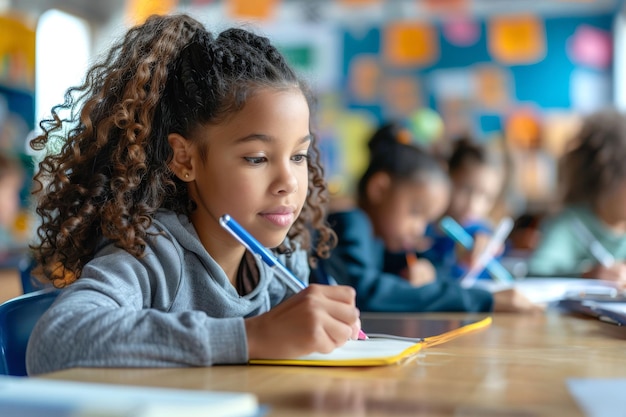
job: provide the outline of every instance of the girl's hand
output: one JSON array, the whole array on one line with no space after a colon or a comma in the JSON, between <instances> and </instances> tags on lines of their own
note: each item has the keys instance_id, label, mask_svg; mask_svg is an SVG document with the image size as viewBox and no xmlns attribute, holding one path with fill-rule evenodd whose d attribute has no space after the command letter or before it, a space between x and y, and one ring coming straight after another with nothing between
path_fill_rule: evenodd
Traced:
<instances>
[{"instance_id":1,"label":"girl's hand","mask_svg":"<svg viewBox=\"0 0 626 417\"><path fill-rule=\"evenodd\" d=\"M406 274L406 278L413 286L417 287L425 285L432 282L436 279L436 271L432 263L425 259L419 258L421 259L415 258L414 260L408 263Z\"/></svg>"},{"instance_id":2,"label":"girl's hand","mask_svg":"<svg viewBox=\"0 0 626 417\"><path fill-rule=\"evenodd\" d=\"M359 312L355 305L355 290L348 286L331 286L314 284L291 297L264 314L246 319L245 323L248 345L249 359L278 359L293 358L314 352L327 353L344 344L350 339L357 339L360 328Z\"/></svg>"},{"instance_id":3,"label":"girl's hand","mask_svg":"<svg viewBox=\"0 0 626 417\"><path fill-rule=\"evenodd\" d=\"M491 235L484 233L479 232L473 236L474 240L474 244L470 250L466 249L459 244L457 247L457 255L458 263L465 265L469 268L476 262L485 249L491 238ZM494 253L494 257L499 255L502 251L504 247L500 247L496 253Z\"/></svg>"},{"instance_id":4,"label":"girl's hand","mask_svg":"<svg viewBox=\"0 0 626 417\"><path fill-rule=\"evenodd\" d=\"M534 304L521 293L513 289L509 289L507 290L500 291L493 293L494 303L494 312L508 312L531 313L537 313L545 311L545 305L538 304Z\"/></svg>"},{"instance_id":5,"label":"girl's hand","mask_svg":"<svg viewBox=\"0 0 626 417\"><path fill-rule=\"evenodd\" d=\"M622 262L615 262L613 266L609 267L605 267L601 265L596 265L595 267L583 274L583 277L588 278L592 278L611 281L615 282L620 288L626 288L626 263Z\"/></svg>"}]
</instances>

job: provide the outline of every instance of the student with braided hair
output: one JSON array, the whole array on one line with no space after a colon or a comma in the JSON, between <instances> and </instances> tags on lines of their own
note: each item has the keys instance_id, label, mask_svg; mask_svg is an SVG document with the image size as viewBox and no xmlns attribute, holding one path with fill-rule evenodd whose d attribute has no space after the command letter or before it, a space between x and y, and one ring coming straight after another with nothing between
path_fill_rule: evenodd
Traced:
<instances>
[{"instance_id":1,"label":"student with braided hair","mask_svg":"<svg viewBox=\"0 0 626 417\"><path fill-rule=\"evenodd\" d=\"M422 237L428 223L439 217L448 205L450 197L450 183L447 173L436 159L425 150L413 144L408 131L398 121L381 125L369 139L370 161L358 185L358 207L329 214L328 222L337 235L338 242L330 257L320 261L324 271L339 283L355 287L358 308L363 311L388 312L426 312L457 311L480 312L492 311L532 313L541 311L543 307L532 304L520 291L509 289L492 293L476 288L463 288L458 281L433 276L418 282L428 270L417 261L400 271L396 262L389 262L386 252L415 252L415 246Z\"/></svg>"},{"instance_id":2,"label":"student with braided hair","mask_svg":"<svg viewBox=\"0 0 626 417\"><path fill-rule=\"evenodd\" d=\"M312 258L326 256L334 241L333 231L324 226L326 190L314 135L310 128L310 92L269 40L242 29L229 29L216 36L188 15L152 16L144 24L130 29L102 60L88 71L85 83L68 91L66 103L52 109L52 117L42 122L43 133L30 143L35 150L45 150L50 141L62 136L65 141L60 151L46 155L35 178L39 185L37 214L41 217L37 243L33 248L37 275L63 291L35 327L26 353L29 375L73 367L165 367L244 363L252 358L290 358L314 352L328 352L357 336L360 325L352 287L313 285L303 290L273 274L273 270L250 254L219 224L220 215L230 214L306 283ZM60 119L58 110L73 109L70 119ZM313 249L309 232L317 235Z\"/></svg>"}]
</instances>

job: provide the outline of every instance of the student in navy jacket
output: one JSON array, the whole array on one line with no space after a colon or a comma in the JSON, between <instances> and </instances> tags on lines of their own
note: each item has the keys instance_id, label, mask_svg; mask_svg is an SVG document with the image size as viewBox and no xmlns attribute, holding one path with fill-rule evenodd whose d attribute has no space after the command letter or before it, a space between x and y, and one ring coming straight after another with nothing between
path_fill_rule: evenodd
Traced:
<instances>
[{"instance_id":1,"label":"student in navy jacket","mask_svg":"<svg viewBox=\"0 0 626 417\"><path fill-rule=\"evenodd\" d=\"M464 288L452 280L434 276L434 269L422 260L411 262L406 271L399 273L385 270L385 251L414 253L428 223L439 217L448 206L450 186L447 174L436 160L427 152L412 144L410 133L398 124L388 124L381 127L369 141L370 163L358 185L358 208L331 214L327 220L337 235L338 244L328 259L320 261L320 268L338 283L350 285L356 289L357 295L356 303L361 311L399 312L454 311L536 311L541 309L514 290L501 291L493 294L480 289Z\"/></svg>"}]
</instances>

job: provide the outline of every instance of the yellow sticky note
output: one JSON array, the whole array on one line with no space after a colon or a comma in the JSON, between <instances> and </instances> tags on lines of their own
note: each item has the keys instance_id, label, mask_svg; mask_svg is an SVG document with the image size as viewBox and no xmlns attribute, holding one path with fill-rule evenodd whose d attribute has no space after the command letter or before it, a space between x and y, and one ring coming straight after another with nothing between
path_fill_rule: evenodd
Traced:
<instances>
[{"instance_id":1,"label":"yellow sticky note","mask_svg":"<svg viewBox=\"0 0 626 417\"><path fill-rule=\"evenodd\" d=\"M439 52L439 44L437 35L433 27L427 24L411 22L396 22L391 24L384 29L383 38L383 53L388 63L394 66L426 66L432 63L438 58Z\"/></svg>"},{"instance_id":2,"label":"yellow sticky note","mask_svg":"<svg viewBox=\"0 0 626 417\"><path fill-rule=\"evenodd\" d=\"M495 17L488 24L488 47L490 52L494 59L503 63L510 64L526 64L538 62L545 56L546 47L544 23L538 18L530 15L523 15L521 16Z\"/></svg>"},{"instance_id":3,"label":"yellow sticky note","mask_svg":"<svg viewBox=\"0 0 626 417\"><path fill-rule=\"evenodd\" d=\"M35 30L19 19L8 16L0 16L0 80L11 85L18 85L21 87L34 88L35 66Z\"/></svg>"}]
</instances>

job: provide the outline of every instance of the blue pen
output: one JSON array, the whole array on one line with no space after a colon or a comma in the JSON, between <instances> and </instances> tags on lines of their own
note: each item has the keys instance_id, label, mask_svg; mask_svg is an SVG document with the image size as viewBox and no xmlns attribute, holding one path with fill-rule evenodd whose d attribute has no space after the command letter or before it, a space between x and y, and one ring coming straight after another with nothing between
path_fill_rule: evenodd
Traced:
<instances>
[{"instance_id":1,"label":"blue pen","mask_svg":"<svg viewBox=\"0 0 626 417\"><path fill-rule=\"evenodd\" d=\"M220 225L228 231L247 249L254 255L259 257L271 268L285 279L294 283L301 289L306 288L306 284L296 277L292 272L279 262L279 260L266 248L229 215L225 214L219 218Z\"/></svg>"},{"instance_id":2,"label":"blue pen","mask_svg":"<svg viewBox=\"0 0 626 417\"><path fill-rule=\"evenodd\" d=\"M445 233L459 243L465 248L469 250L473 247L474 241L472 237L460 224L450 217L446 215L439 223L440 226ZM495 259L491 259L486 266L487 270L495 280L503 282L513 282L514 279L510 273Z\"/></svg>"},{"instance_id":3,"label":"blue pen","mask_svg":"<svg viewBox=\"0 0 626 417\"><path fill-rule=\"evenodd\" d=\"M220 225L224 228L244 246L248 250L254 255L259 257L271 268L285 279L292 281L301 289L306 288L306 284L299 279L287 268L266 248L229 215L225 214L219 218ZM368 339L367 335L361 330L359 330L358 340L363 340Z\"/></svg>"}]
</instances>

